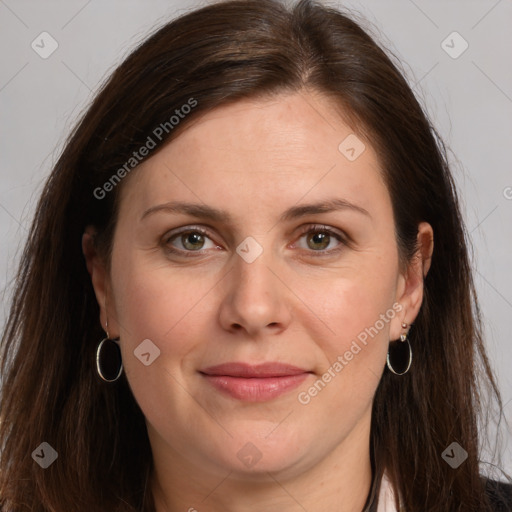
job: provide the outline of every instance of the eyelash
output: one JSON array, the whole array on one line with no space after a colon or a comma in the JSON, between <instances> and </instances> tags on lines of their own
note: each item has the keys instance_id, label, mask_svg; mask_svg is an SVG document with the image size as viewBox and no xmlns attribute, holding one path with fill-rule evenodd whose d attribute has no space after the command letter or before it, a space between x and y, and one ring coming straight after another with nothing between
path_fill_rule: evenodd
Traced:
<instances>
[{"instance_id":1,"label":"eyelash","mask_svg":"<svg viewBox=\"0 0 512 512\"><path fill-rule=\"evenodd\" d=\"M324 233L334 237L340 243L336 248L328 250L320 250L316 251L312 250L308 251L312 257L327 257L339 252L346 246L350 246L350 242L347 237L336 231L324 225L315 224L315 225L306 225L299 233L298 239L307 234L312 233ZM201 254L201 250L195 251L179 250L170 246L169 243L179 236L186 233L199 233L211 239L209 235L208 231L198 226L191 226L164 238L164 243L167 253L185 257L198 257L197 253Z\"/></svg>"}]
</instances>

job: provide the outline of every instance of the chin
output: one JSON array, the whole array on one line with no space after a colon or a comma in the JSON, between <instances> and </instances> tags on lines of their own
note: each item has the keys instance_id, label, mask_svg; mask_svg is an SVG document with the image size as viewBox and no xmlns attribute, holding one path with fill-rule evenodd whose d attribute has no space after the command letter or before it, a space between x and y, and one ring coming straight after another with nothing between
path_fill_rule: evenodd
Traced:
<instances>
[{"instance_id":1,"label":"chin","mask_svg":"<svg viewBox=\"0 0 512 512\"><path fill-rule=\"evenodd\" d=\"M287 428L273 424L270 429L267 424L263 434L261 429L253 429L247 428L243 429L243 434L236 435L234 439L230 439L229 450L225 444L223 448L222 458L229 457L225 462L229 467L229 471L245 477L249 476L256 477L260 475L268 480L268 473L286 473L297 469L299 465L304 464L306 453L311 453L314 446L313 439L309 444L306 439L302 439L298 430L292 431L289 426ZM307 450L309 445L311 449Z\"/></svg>"}]
</instances>

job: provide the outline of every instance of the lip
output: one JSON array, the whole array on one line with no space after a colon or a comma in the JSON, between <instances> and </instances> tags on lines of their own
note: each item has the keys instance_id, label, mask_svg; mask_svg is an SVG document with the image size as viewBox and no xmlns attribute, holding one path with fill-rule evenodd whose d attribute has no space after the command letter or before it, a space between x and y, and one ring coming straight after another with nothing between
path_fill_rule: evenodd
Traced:
<instances>
[{"instance_id":1,"label":"lip","mask_svg":"<svg viewBox=\"0 0 512 512\"><path fill-rule=\"evenodd\" d=\"M227 363L207 368L199 371L214 388L236 399L251 402L262 402L274 399L298 387L312 372L292 365L272 362L256 365L252 365L245 363Z\"/></svg>"}]
</instances>

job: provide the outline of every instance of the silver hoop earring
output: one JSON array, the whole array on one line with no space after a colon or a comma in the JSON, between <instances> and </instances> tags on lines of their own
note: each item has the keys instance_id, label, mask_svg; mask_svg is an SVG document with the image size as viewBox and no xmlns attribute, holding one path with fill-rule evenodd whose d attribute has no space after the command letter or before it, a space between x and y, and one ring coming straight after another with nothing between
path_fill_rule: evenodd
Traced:
<instances>
[{"instance_id":1,"label":"silver hoop earring","mask_svg":"<svg viewBox=\"0 0 512 512\"><path fill-rule=\"evenodd\" d=\"M410 369L412 361L412 348L407 333L405 333L400 335L399 341L392 342L389 344L386 362L388 369L393 373L400 376L406 374ZM403 323L401 328L407 329L407 324Z\"/></svg>"},{"instance_id":2,"label":"silver hoop earring","mask_svg":"<svg viewBox=\"0 0 512 512\"><path fill-rule=\"evenodd\" d=\"M96 353L96 366L97 372L101 379L108 383L117 381L122 374L123 368L121 352L118 343L119 338L113 339L106 337L98 345Z\"/></svg>"}]
</instances>

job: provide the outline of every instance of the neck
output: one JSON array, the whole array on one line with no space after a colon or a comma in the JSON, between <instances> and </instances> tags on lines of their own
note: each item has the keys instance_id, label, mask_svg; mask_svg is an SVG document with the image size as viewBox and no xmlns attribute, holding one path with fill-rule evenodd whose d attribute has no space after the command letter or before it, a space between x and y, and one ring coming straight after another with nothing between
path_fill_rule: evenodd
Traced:
<instances>
[{"instance_id":1,"label":"neck","mask_svg":"<svg viewBox=\"0 0 512 512\"><path fill-rule=\"evenodd\" d=\"M315 512L330 510L345 512L362 511L370 491L372 476L369 447L369 424L355 430L325 457L305 471L294 471L293 467L281 471L244 474L228 468L213 470L192 463L178 453L170 450L168 445L163 446L151 435L154 458L154 471L151 482L156 512L261 512L290 512L300 510Z\"/></svg>"}]
</instances>

